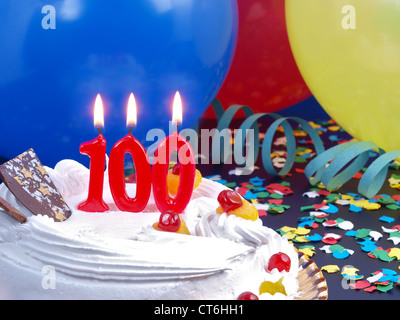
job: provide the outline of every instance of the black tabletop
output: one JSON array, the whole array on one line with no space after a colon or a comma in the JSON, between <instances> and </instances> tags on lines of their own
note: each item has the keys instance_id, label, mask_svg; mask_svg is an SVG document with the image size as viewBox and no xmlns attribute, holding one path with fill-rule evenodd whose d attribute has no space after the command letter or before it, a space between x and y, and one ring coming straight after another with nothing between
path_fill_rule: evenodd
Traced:
<instances>
[{"instance_id":1,"label":"black tabletop","mask_svg":"<svg viewBox=\"0 0 400 320\"><path fill-rule=\"evenodd\" d=\"M295 246L309 255L322 271L328 285L328 299L335 300L351 299L355 300L400 299L400 291L397 283L400 273L399 266L400 252L396 237L400 237L396 227L400 225L398 199L400 191L390 186L389 178L400 173L396 167L390 169L386 180L377 198L366 201L373 204L369 207L360 209L348 204L349 198L353 202L363 198L357 194L357 187L362 171L339 189L329 193L323 188L312 188L303 171L308 162L307 149L313 150L313 145L307 142L307 137L297 137L300 142L299 157L289 174L284 177L274 177L267 174L259 158L255 170L251 175L234 175L234 169L239 166L232 164L211 165L199 163L197 167L204 176L217 181L235 189L251 202L262 204L269 204L270 208L259 213L264 225L284 234L290 226L297 237L293 239ZM321 136L327 149L337 144L352 138L334 123L325 121L314 121L320 124L323 129ZM277 195L271 189L271 184L280 184L290 189L289 194ZM311 219L310 211L325 214L322 218ZM323 203L332 205L328 213L320 211ZM336 272L330 273L324 270L326 266L337 266ZM203 121L203 127L216 125L211 121ZM285 150L285 145L275 148L279 150ZM334 199L341 199L345 202L336 203ZM327 227L327 223L337 224ZM310 190L315 192L306 195ZM380 273L381 277L373 276Z\"/></svg>"}]
</instances>

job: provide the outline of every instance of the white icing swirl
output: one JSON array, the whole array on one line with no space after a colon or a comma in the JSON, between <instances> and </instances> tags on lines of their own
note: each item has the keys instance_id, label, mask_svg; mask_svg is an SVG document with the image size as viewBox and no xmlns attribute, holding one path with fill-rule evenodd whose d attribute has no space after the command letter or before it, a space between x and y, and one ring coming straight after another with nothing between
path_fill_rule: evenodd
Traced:
<instances>
[{"instance_id":1,"label":"white icing swirl","mask_svg":"<svg viewBox=\"0 0 400 320\"><path fill-rule=\"evenodd\" d=\"M63 160L58 163L54 169L46 167L45 168L53 182L65 199L66 198L75 195L79 195L84 193L88 190L89 178L90 174L88 169L84 166L72 160Z\"/></svg>"},{"instance_id":2,"label":"white icing swirl","mask_svg":"<svg viewBox=\"0 0 400 320\"><path fill-rule=\"evenodd\" d=\"M268 240L270 236L265 227L257 223L259 221L251 221L232 215L227 215L226 213L220 214L213 212L208 212L195 227L197 237L198 236L209 237L225 238L236 242L240 242L250 246L260 246L268 243Z\"/></svg>"}]
</instances>

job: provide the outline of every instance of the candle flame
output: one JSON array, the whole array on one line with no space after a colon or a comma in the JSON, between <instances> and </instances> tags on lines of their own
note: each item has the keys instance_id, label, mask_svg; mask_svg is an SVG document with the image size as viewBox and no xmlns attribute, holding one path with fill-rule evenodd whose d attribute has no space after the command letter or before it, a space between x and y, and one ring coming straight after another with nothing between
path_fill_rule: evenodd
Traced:
<instances>
[{"instance_id":1,"label":"candle flame","mask_svg":"<svg viewBox=\"0 0 400 320\"><path fill-rule=\"evenodd\" d=\"M104 111L102 99L99 93L96 98L94 109L94 126L97 127L104 127Z\"/></svg>"},{"instance_id":2,"label":"candle flame","mask_svg":"<svg viewBox=\"0 0 400 320\"><path fill-rule=\"evenodd\" d=\"M177 91L175 95L173 106L173 112L172 121L174 122L181 123L182 121L182 115L183 111L182 110L182 102L181 97L179 93L179 91Z\"/></svg>"},{"instance_id":3,"label":"candle flame","mask_svg":"<svg viewBox=\"0 0 400 320\"><path fill-rule=\"evenodd\" d=\"M131 93L129 99L127 109L127 123L126 121L127 126L135 126L137 123L137 107L135 98L133 94L134 93Z\"/></svg>"}]
</instances>

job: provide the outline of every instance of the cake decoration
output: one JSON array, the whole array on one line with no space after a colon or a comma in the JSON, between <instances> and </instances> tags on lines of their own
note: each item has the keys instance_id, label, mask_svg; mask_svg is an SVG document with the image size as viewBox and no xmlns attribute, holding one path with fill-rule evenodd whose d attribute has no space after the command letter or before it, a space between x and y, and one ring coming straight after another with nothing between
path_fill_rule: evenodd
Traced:
<instances>
[{"instance_id":1,"label":"cake decoration","mask_svg":"<svg viewBox=\"0 0 400 320\"><path fill-rule=\"evenodd\" d=\"M181 165L178 161L172 168L168 170L167 179L167 185L169 194L173 196L177 194L179 185L181 168ZM198 169L196 169L195 172L195 179L193 189L194 191L200 184L202 179L202 175Z\"/></svg>"},{"instance_id":2,"label":"cake decoration","mask_svg":"<svg viewBox=\"0 0 400 320\"><path fill-rule=\"evenodd\" d=\"M185 223L180 214L178 214L170 210L167 210L160 214L159 222L152 225L154 229L161 231L173 232L190 235L190 233Z\"/></svg>"},{"instance_id":3,"label":"cake decoration","mask_svg":"<svg viewBox=\"0 0 400 320\"><path fill-rule=\"evenodd\" d=\"M127 135L118 141L111 150L109 159L108 170L108 176L114 202L121 211L136 212L140 212L144 210L148 203L151 192L151 167L148 155L142 144L133 136L132 132L137 123L137 107L134 95L131 92L127 107L127 127L130 127ZM126 192L124 168L124 161L126 153L131 155L135 170L135 181L137 186L134 198L131 198Z\"/></svg>"},{"instance_id":4,"label":"cake decoration","mask_svg":"<svg viewBox=\"0 0 400 320\"><path fill-rule=\"evenodd\" d=\"M249 291L247 291L242 293L238 296L237 300L259 300L258 296L253 293Z\"/></svg>"},{"instance_id":5,"label":"cake decoration","mask_svg":"<svg viewBox=\"0 0 400 320\"><path fill-rule=\"evenodd\" d=\"M222 190L219 195L217 199L220 205L216 210L217 214L221 214L224 212L230 215L234 215L242 218L247 220L251 220L256 221L259 217L258 210L250 203L246 200L241 197L236 191L230 190Z\"/></svg>"},{"instance_id":6,"label":"cake decoration","mask_svg":"<svg viewBox=\"0 0 400 320\"><path fill-rule=\"evenodd\" d=\"M80 153L90 157L90 170L89 185L87 199L78 205L79 210L89 212L104 212L109 210L108 205L104 202L103 197L104 171L106 160L106 147L107 143L105 138L102 133L101 127L104 127L104 118L103 101L99 93L96 98L94 110L94 124L99 133L98 137L86 142L82 143L79 148Z\"/></svg>"},{"instance_id":7,"label":"cake decoration","mask_svg":"<svg viewBox=\"0 0 400 320\"><path fill-rule=\"evenodd\" d=\"M269 260L267 270L271 271L276 268L279 272L284 271L289 272L291 265L290 257L286 254L282 252L280 252L271 256Z\"/></svg>"},{"instance_id":8,"label":"cake decoration","mask_svg":"<svg viewBox=\"0 0 400 320\"><path fill-rule=\"evenodd\" d=\"M30 149L0 166L0 177L3 182L19 201L35 215L46 215L52 218L57 222L63 221L69 218L71 214L71 210L61 195L35 153L33 149Z\"/></svg>"},{"instance_id":9,"label":"cake decoration","mask_svg":"<svg viewBox=\"0 0 400 320\"><path fill-rule=\"evenodd\" d=\"M160 212L171 210L177 213L182 213L190 202L194 187L196 171L194 152L190 143L182 136L178 132L178 127L182 120L182 101L179 93L177 90L173 104L173 109L172 124L176 125L176 130L160 142L156 150L152 169L153 179L152 183L153 187L153 193L156 205ZM178 152L178 158L181 164L179 181L176 195L173 197L169 196L167 180L169 165L169 160L173 152Z\"/></svg>"},{"instance_id":10,"label":"cake decoration","mask_svg":"<svg viewBox=\"0 0 400 320\"><path fill-rule=\"evenodd\" d=\"M21 223L25 223L26 221L26 216L24 215L18 210L4 199L0 197L0 208L2 209L11 216L15 218L17 221Z\"/></svg>"}]
</instances>

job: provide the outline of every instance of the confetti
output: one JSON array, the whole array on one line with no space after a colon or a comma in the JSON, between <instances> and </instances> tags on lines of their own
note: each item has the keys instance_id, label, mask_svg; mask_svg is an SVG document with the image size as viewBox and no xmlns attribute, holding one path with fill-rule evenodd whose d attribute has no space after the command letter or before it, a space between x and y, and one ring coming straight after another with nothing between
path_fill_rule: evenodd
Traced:
<instances>
[{"instance_id":1,"label":"confetti","mask_svg":"<svg viewBox=\"0 0 400 320\"><path fill-rule=\"evenodd\" d=\"M350 267L344 266L346 267L343 267L341 274L343 275L354 276L352 275L357 275L357 272L360 270L354 267Z\"/></svg>"},{"instance_id":2,"label":"confetti","mask_svg":"<svg viewBox=\"0 0 400 320\"><path fill-rule=\"evenodd\" d=\"M348 250L346 249L341 252L337 250L335 251L333 251L332 256L338 259L344 259L350 256L351 254L352 253Z\"/></svg>"},{"instance_id":3,"label":"confetti","mask_svg":"<svg viewBox=\"0 0 400 320\"><path fill-rule=\"evenodd\" d=\"M356 283L351 283L349 284L350 288L355 289L363 289L367 288L372 284L366 280L360 280L358 281L354 282Z\"/></svg>"},{"instance_id":4,"label":"confetti","mask_svg":"<svg viewBox=\"0 0 400 320\"><path fill-rule=\"evenodd\" d=\"M400 248L391 248L388 254L389 257L392 258L397 258L395 259L400 260Z\"/></svg>"},{"instance_id":5,"label":"confetti","mask_svg":"<svg viewBox=\"0 0 400 320\"><path fill-rule=\"evenodd\" d=\"M331 273L335 273L341 270L340 269L337 265L326 265L322 267L321 266L321 270L331 274Z\"/></svg>"},{"instance_id":6,"label":"confetti","mask_svg":"<svg viewBox=\"0 0 400 320\"><path fill-rule=\"evenodd\" d=\"M390 223L394 222L395 220L394 218L386 216L385 217L384 215L380 217L379 220L380 221Z\"/></svg>"},{"instance_id":7,"label":"confetti","mask_svg":"<svg viewBox=\"0 0 400 320\"><path fill-rule=\"evenodd\" d=\"M309 258L313 256L315 253L315 247L311 246L300 246L298 250L304 254Z\"/></svg>"}]
</instances>

